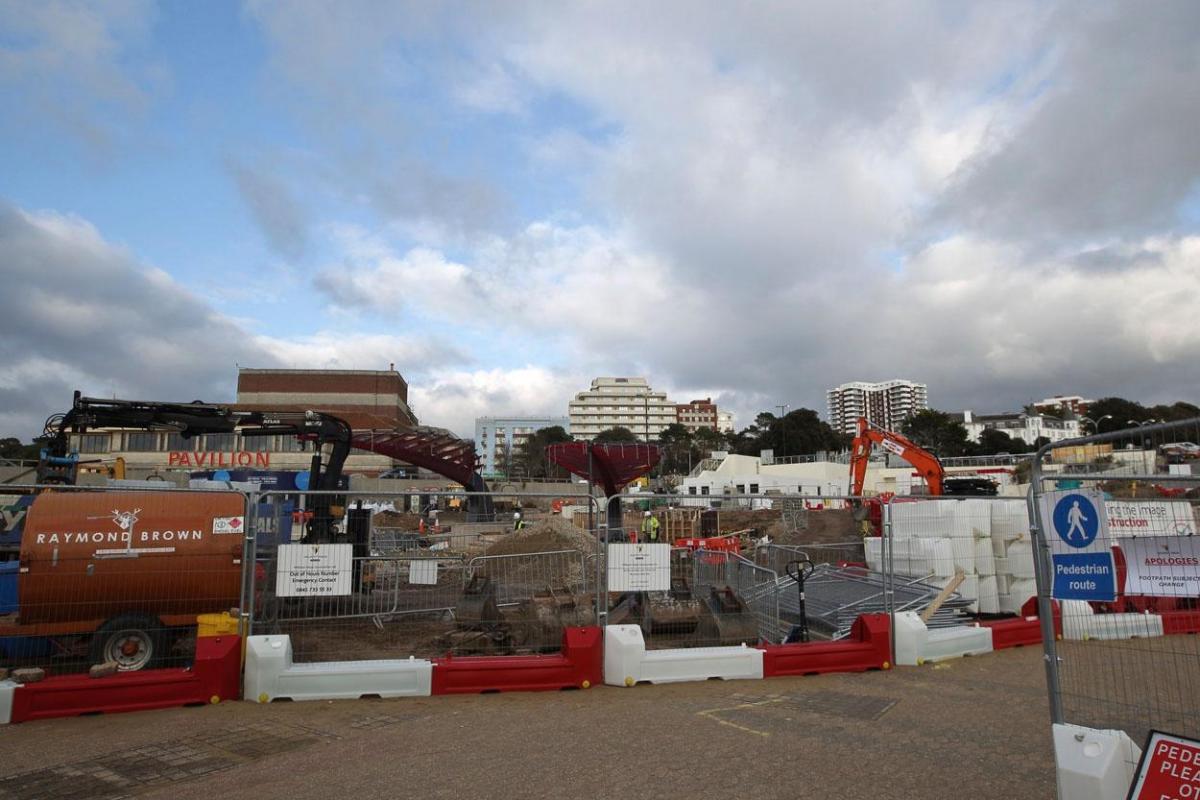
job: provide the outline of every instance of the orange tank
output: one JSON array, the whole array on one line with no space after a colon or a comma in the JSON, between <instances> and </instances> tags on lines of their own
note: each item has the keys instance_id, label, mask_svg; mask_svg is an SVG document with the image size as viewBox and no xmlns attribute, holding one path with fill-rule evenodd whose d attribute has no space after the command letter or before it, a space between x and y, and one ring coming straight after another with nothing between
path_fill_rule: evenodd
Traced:
<instances>
[{"instance_id":1,"label":"orange tank","mask_svg":"<svg viewBox=\"0 0 1200 800\"><path fill-rule=\"evenodd\" d=\"M71 492L49 492L36 497L28 513L21 543L18 594L20 625L92 628L116 616L134 613L155 617L169 624L180 624L182 618L194 618L195 614L224 611L239 604L242 568L241 561L246 520L244 497L233 492Z\"/></svg>"}]
</instances>

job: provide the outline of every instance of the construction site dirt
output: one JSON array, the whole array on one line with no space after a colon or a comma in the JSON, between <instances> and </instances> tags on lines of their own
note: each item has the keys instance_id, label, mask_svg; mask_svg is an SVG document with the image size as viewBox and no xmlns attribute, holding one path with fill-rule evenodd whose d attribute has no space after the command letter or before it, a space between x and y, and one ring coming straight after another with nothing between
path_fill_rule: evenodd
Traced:
<instances>
[{"instance_id":1,"label":"construction site dirt","mask_svg":"<svg viewBox=\"0 0 1200 800\"><path fill-rule=\"evenodd\" d=\"M968 797L981 799L1054 797L1054 776L1040 648L1024 648L940 664L868 673L623 688L595 687L586 691L272 704L228 702L216 706L26 723L6 739L0 773L0 797L47 799L139 797L179 800L355 797L625 798L643 796L700 800L742 797L858 800Z\"/></svg>"}]
</instances>

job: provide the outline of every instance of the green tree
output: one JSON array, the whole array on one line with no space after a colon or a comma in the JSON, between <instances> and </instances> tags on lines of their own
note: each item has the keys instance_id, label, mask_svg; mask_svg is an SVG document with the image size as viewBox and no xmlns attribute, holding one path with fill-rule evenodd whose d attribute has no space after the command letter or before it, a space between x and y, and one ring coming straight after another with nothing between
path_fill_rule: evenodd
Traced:
<instances>
[{"instance_id":1,"label":"green tree","mask_svg":"<svg viewBox=\"0 0 1200 800\"><path fill-rule=\"evenodd\" d=\"M15 437L0 438L0 458L11 460L35 460L39 458L40 447L37 443L25 444Z\"/></svg>"},{"instance_id":2,"label":"green tree","mask_svg":"<svg viewBox=\"0 0 1200 800\"><path fill-rule=\"evenodd\" d=\"M1105 397L1089 405L1087 415L1091 420L1100 420L1107 415L1110 419L1104 420L1100 425L1101 432L1108 432L1135 427L1136 426L1128 421L1141 422L1155 417L1149 410L1137 402L1115 397Z\"/></svg>"},{"instance_id":3,"label":"green tree","mask_svg":"<svg viewBox=\"0 0 1200 800\"><path fill-rule=\"evenodd\" d=\"M602 431L593 438L593 441L597 443L634 443L639 441L637 437L632 431L625 427L621 426L617 426Z\"/></svg>"},{"instance_id":4,"label":"green tree","mask_svg":"<svg viewBox=\"0 0 1200 800\"><path fill-rule=\"evenodd\" d=\"M1169 422L1190 419L1200 416L1200 407L1186 402L1177 402L1170 405L1156 405L1147 409L1148 417Z\"/></svg>"},{"instance_id":5,"label":"green tree","mask_svg":"<svg viewBox=\"0 0 1200 800\"><path fill-rule=\"evenodd\" d=\"M981 432L979 442L976 449L980 455L994 455L1002 453L1017 454L1028 452L1028 445L1022 440L1013 438L1007 433L1001 430L988 428Z\"/></svg>"},{"instance_id":6,"label":"green tree","mask_svg":"<svg viewBox=\"0 0 1200 800\"><path fill-rule=\"evenodd\" d=\"M915 443L941 458L961 456L967 454L971 448L966 429L961 421L946 413L930 409L917 413L905 420L901 432Z\"/></svg>"},{"instance_id":7,"label":"green tree","mask_svg":"<svg viewBox=\"0 0 1200 800\"><path fill-rule=\"evenodd\" d=\"M662 459L660 463L661 474L684 473L688 471L694 447L693 435L686 426L679 423L672 423L660 431L658 439L659 443L662 448Z\"/></svg>"},{"instance_id":8,"label":"green tree","mask_svg":"<svg viewBox=\"0 0 1200 800\"><path fill-rule=\"evenodd\" d=\"M570 442L572 438L562 426L551 426L546 428L538 429L525 440L520 456L527 478L559 477L562 468L549 462L547 455L547 448L554 444Z\"/></svg>"}]
</instances>

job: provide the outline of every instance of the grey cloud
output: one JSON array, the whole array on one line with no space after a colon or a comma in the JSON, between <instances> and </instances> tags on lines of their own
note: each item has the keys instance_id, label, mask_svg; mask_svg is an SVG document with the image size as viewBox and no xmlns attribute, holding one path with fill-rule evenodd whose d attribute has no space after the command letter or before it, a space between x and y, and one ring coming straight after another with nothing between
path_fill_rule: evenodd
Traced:
<instances>
[{"instance_id":1,"label":"grey cloud","mask_svg":"<svg viewBox=\"0 0 1200 800\"><path fill-rule=\"evenodd\" d=\"M1200 5L1189 2L1165 2L1148 6L1129 3L1070 5L1056 13L1048 41L1060 53L1029 118L1014 133L968 164L935 209L933 224L956 223L994 235L1050 244L1099 236L1133 236L1173 226L1178 207L1200 179L1200 49L1195 44L1200 25Z\"/></svg>"},{"instance_id":2,"label":"grey cloud","mask_svg":"<svg viewBox=\"0 0 1200 800\"><path fill-rule=\"evenodd\" d=\"M243 329L160 272L146 269L125 252L104 241L92 227L77 219L50 214L33 215L0 203L0 257L5 267L6 291L0 293L0 357L6 365L4 433L25 436L40 431L42 420L52 412L65 410L74 389L96 394L177 400L232 400L236 375L235 363L269 366L278 363L271 354L254 343Z\"/></svg>"},{"instance_id":3,"label":"grey cloud","mask_svg":"<svg viewBox=\"0 0 1200 800\"><path fill-rule=\"evenodd\" d=\"M308 216L306 211L295 198L287 183L272 174L236 161L230 161L227 166L243 199L270 246L287 259L295 260L300 258L306 250L308 238Z\"/></svg>"}]
</instances>

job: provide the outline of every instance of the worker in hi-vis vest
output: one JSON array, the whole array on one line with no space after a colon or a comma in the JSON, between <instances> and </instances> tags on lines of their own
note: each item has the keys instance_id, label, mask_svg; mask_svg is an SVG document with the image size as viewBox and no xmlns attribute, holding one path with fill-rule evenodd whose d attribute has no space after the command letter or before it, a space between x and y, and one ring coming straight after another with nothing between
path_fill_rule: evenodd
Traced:
<instances>
[{"instance_id":1,"label":"worker in hi-vis vest","mask_svg":"<svg viewBox=\"0 0 1200 800\"><path fill-rule=\"evenodd\" d=\"M659 522L649 511L645 511L641 529L641 537L643 541L650 542L658 542Z\"/></svg>"},{"instance_id":2,"label":"worker in hi-vis vest","mask_svg":"<svg viewBox=\"0 0 1200 800\"><path fill-rule=\"evenodd\" d=\"M513 526L512 530L516 532L521 530L525 527L525 523L520 512L518 511L513 513Z\"/></svg>"}]
</instances>

